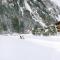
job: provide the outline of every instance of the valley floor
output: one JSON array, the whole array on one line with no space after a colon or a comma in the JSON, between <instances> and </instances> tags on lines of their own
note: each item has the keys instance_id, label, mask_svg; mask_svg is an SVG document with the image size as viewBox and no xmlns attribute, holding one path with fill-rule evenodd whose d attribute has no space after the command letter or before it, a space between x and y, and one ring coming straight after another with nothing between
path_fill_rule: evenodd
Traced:
<instances>
[{"instance_id":1,"label":"valley floor","mask_svg":"<svg viewBox=\"0 0 60 60\"><path fill-rule=\"evenodd\" d=\"M60 60L60 36L50 36L49 37L47 36L48 37L43 36L45 37L41 36L34 36L31 34L20 34L22 35L18 34L14 34L10 35L8 34L6 35L0 35L0 60ZM25 39L20 39L20 36L23 36L24 38Z\"/></svg>"}]
</instances>

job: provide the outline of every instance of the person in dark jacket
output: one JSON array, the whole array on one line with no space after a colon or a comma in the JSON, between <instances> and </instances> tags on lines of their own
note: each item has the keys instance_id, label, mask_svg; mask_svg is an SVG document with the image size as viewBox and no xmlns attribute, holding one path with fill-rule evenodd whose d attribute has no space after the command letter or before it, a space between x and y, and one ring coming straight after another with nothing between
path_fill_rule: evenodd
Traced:
<instances>
[{"instance_id":1,"label":"person in dark jacket","mask_svg":"<svg viewBox=\"0 0 60 60\"><path fill-rule=\"evenodd\" d=\"M24 37L22 36L20 36L20 39L24 39Z\"/></svg>"}]
</instances>

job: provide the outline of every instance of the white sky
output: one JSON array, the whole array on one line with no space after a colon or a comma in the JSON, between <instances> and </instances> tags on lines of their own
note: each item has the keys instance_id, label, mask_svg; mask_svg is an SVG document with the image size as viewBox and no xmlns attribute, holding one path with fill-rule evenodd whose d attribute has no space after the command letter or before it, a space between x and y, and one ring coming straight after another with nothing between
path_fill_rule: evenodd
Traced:
<instances>
[{"instance_id":1,"label":"white sky","mask_svg":"<svg viewBox=\"0 0 60 60\"><path fill-rule=\"evenodd\" d=\"M60 7L60 0L50 0L56 3L55 4L59 5Z\"/></svg>"}]
</instances>

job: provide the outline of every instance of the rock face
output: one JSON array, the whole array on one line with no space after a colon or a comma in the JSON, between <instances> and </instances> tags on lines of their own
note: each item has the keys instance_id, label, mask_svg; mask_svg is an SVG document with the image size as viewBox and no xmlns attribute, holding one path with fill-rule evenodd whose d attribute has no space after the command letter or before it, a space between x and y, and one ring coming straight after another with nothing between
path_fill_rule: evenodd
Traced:
<instances>
[{"instance_id":1,"label":"rock face","mask_svg":"<svg viewBox=\"0 0 60 60\"><path fill-rule=\"evenodd\" d=\"M49 0L4 0L6 1L2 0L0 2L1 3L0 6L0 29L1 31L14 32L19 32L17 33L21 32L22 29L25 33L25 29L27 31L28 30L32 30L32 27L33 29L36 24L39 28L43 28L55 23L57 20L57 18L60 13L60 7L59 7ZM22 26L21 23L21 22L23 22Z\"/></svg>"}]
</instances>

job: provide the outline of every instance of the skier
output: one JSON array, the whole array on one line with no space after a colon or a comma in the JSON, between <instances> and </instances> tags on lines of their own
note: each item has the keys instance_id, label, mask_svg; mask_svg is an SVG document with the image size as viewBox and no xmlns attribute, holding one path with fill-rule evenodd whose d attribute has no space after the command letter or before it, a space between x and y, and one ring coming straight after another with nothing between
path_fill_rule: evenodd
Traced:
<instances>
[{"instance_id":1,"label":"skier","mask_svg":"<svg viewBox=\"0 0 60 60\"><path fill-rule=\"evenodd\" d=\"M20 36L20 39L24 39L24 37L22 36Z\"/></svg>"}]
</instances>

